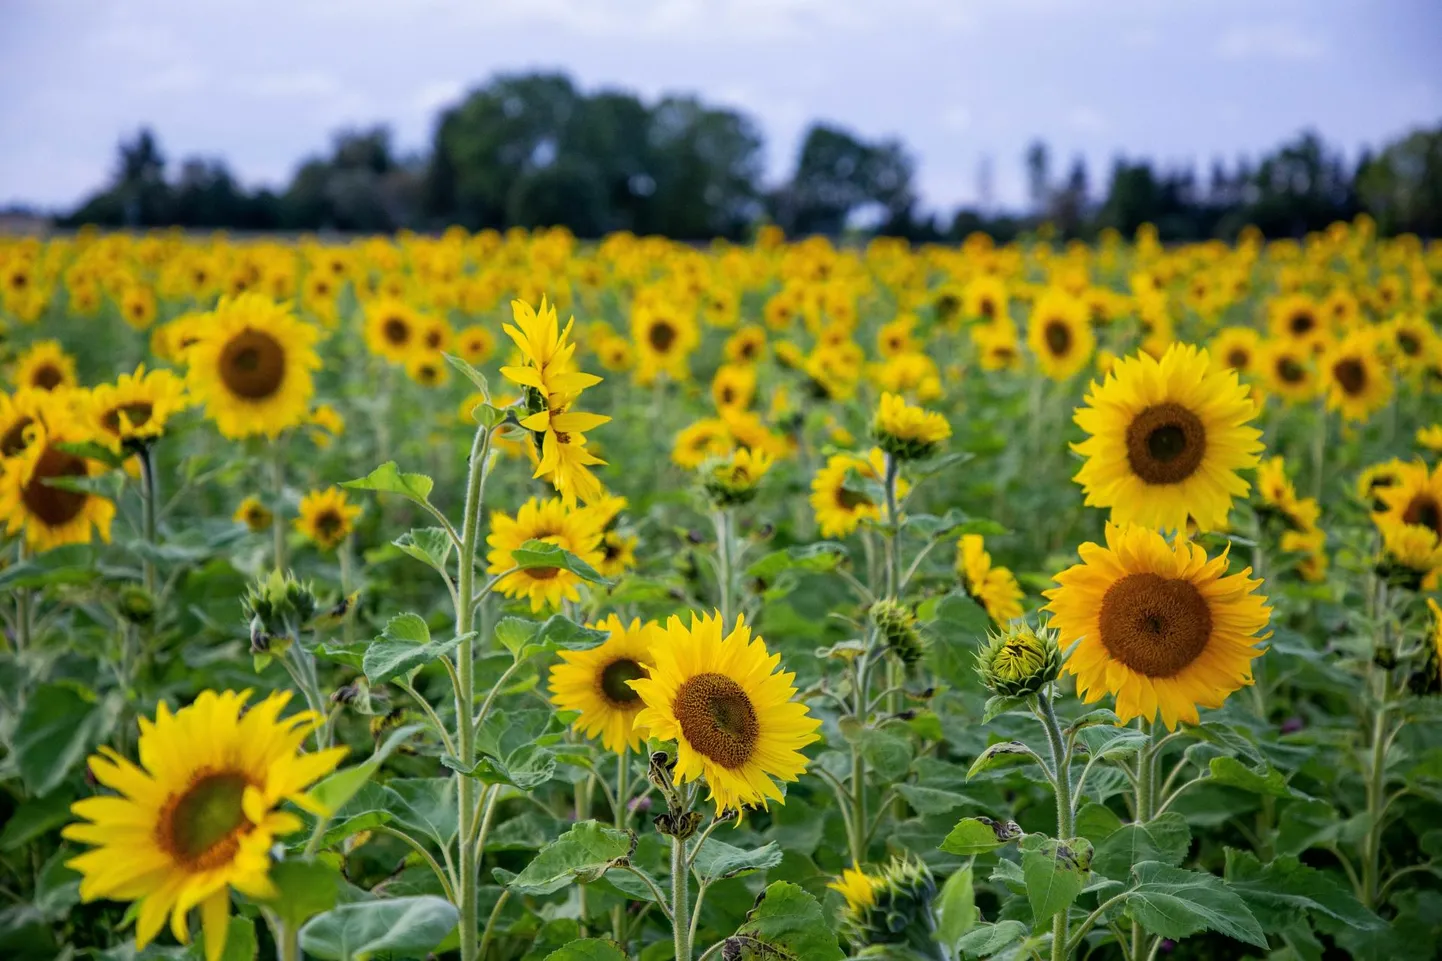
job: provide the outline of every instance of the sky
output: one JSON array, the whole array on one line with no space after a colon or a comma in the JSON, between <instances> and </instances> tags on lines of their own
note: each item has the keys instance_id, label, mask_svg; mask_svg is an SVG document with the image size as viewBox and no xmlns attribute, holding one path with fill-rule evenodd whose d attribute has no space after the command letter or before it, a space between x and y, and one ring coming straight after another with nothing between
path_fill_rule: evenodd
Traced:
<instances>
[{"instance_id":1,"label":"sky","mask_svg":"<svg viewBox=\"0 0 1442 961\"><path fill-rule=\"evenodd\" d=\"M583 90L624 87L650 99L675 91L741 110L757 120L766 138L766 166L773 183L785 179L808 122L830 120L869 138L898 137L916 156L922 204L944 210L990 197L993 206L1019 206L1025 200L1024 150L1038 136L1048 141L1058 177L1076 156L1085 157L1095 191L1118 154L1208 170L1213 160L1254 156L1309 128L1349 155L1442 120L1442 3L1437 0L0 0L0 208L13 203L63 210L103 184L113 167L117 141L149 123L171 162L193 155L223 158L246 185L283 185L303 157L324 151L337 128L385 123L403 151L426 149L438 111L496 72L564 69Z\"/></svg>"}]
</instances>

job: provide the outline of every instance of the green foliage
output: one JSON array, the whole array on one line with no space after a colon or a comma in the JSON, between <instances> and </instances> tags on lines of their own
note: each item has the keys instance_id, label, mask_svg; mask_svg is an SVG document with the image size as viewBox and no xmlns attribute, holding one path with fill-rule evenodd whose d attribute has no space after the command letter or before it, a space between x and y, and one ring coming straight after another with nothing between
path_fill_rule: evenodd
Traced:
<instances>
[{"instance_id":1,"label":"green foliage","mask_svg":"<svg viewBox=\"0 0 1442 961\"><path fill-rule=\"evenodd\" d=\"M816 899L796 885L785 881L777 881L767 887L760 901L747 915L746 920L728 941L737 949L736 957L750 961L774 958L783 961L840 961L845 956L838 945L835 932L823 913Z\"/></svg>"},{"instance_id":2,"label":"green foliage","mask_svg":"<svg viewBox=\"0 0 1442 961\"><path fill-rule=\"evenodd\" d=\"M388 952L400 955L423 955L438 945L455 926L458 919L457 909L444 899L422 896L363 901L340 905L313 918L300 929L300 944L305 953L327 961L349 961Z\"/></svg>"},{"instance_id":3,"label":"green foliage","mask_svg":"<svg viewBox=\"0 0 1442 961\"><path fill-rule=\"evenodd\" d=\"M536 856L507 886L515 893L522 895L546 895L575 882L585 883L600 879L609 870L628 859L636 848L637 838L628 832L606 827L594 821L585 821L577 824L558 838L544 846Z\"/></svg>"}]
</instances>

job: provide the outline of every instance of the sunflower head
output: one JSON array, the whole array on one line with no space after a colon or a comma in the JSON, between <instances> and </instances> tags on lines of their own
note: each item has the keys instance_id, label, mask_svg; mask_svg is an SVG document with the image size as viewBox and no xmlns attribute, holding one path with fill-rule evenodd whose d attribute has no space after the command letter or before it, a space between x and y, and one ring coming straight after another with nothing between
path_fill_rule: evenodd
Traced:
<instances>
[{"instance_id":1,"label":"sunflower head","mask_svg":"<svg viewBox=\"0 0 1442 961\"><path fill-rule=\"evenodd\" d=\"M17 358L15 371L13 376L14 382L19 388L32 388L43 391L57 391L75 387L77 383L75 359L65 351L58 340L42 340L36 342Z\"/></svg>"},{"instance_id":2,"label":"sunflower head","mask_svg":"<svg viewBox=\"0 0 1442 961\"><path fill-rule=\"evenodd\" d=\"M644 706L640 696L628 682L648 677L652 648L663 633L658 624L634 619L627 624L614 614L593 627L607 632L608 638L597 647L582 651L561 651L560 662L550 669L549 686L552 702L559 710L580 712L572 727L588 737L599 738L606 749L615 752L640 749L643 738L633 721Z\"/></svg>"},{"instance_id":3,"label":"sunflower head","mask_svg":"<svg viewBox=\"0 0 1442 961\"><path fill-rule=\"evenodd\" d=\"M261 575L250 585L241 601L242 610L249 623L253 647L268 649L275 640L288 641L297 637L302 629L314 619L321 608L312 584L296 579L293 573L274 570L267 574Z\"/></svg>"},{"instance_id":4,"label":"sunflower head","mask_svg":"<svg viewBox=\"0 0 1442 961\"><path fill-rule=\"evenodd\" d=\"M186 403L184 381L167 370L154 370L147 373L141 364L134 373L121 375L115 383L97 386L89 395L89 409L95 436L113 450L137 450L152 443L163 434L170 418L183 409Z\"/></svg>"},{"instance_id":5,"label":"sunflower head","mask_svg":"<svg viewBox=\"0 0 1442 961\"><path fill-rule=\"evenodd\" d=\"M914 856L894 857L878 875L867 875L854 868L843 872L842 878L828 886L841 892L847 903L841 917L843 934L855 946L909 943L926 950L932 942L932 902L936 894L935 880L924 863Z\"/></svg>"},{"instance_id":6,"label":"sunflower head","mask_svg":"<svg viewBox=\"0 0 1442 961\"><path fill-rule=\"evenodd\" d=\"M1170 730L1180 721L1198 723L1198 706L1217 708L1235 690L1252 683L1251 661L1263 653L1256 645L1271 616L1265 597L1255 593L1263 582L1251 579L1250 568L1229 576L1227 553L1209 559L1203 548L1180 537L1170 544L1158 531L1138 526L1107 525L1105 547L1091 542L1080 547L1081 563L1057 575L1058 587L1044 593L1062 644L1075 644L1062 669L1077 677L1078 692L1088 704L1111 692L1121 724L1139 716L1151 721L1158 713Z\"/></svg>"},{"instance_id":7,"label":"sunflower head","mask_svg":"<svg viewBox=\"0 0 1442 961\"><path fill-rule=\"evenodd\" d=\"M916 616L908 607L889 597L875 602L869 610L869 617L889 651L906 666L917 664L924 654L924 641L918 628Z\"/></svg>"},{"instance_id":8,"label":"sunflower head","mask_svg":"<svg viewBox=\"0 0 1442 961\"><path fill-rule=\"evenodd\" d=\"M713 504L719 507L735 506L749 502L755 497L762 479L772 466L773 459L769 451L742 447L732 451L724 457L713 459L701 467L702 486Z\"/></svg>"},{"instance_id":9,"label":"sunflower head","mask_svg":"<svg viewBox=\"0 0 1442 961\"><path fill-rule=\"evenodd\" d=\"M81 481L102 474L104 465L67 450L66 444L94 441L93 435L61 406L49 405L44 419L29 423L22 432L23 448L0 465L0 520L9 534L23 533L30 551L41 552L69 544L91 543L92 531L107 543L116 509L112 500L85 490L62 485L69 481Z\"/></svg>"},{"instance_id":10,"label":"sunflower head","mask_svg":"<svg viewBox=\"0 0 1442 961\"><path fill-rule=\"evenodd\" d=\"M274 519L273 514L258 497L251 495L243 499L233 515L233 521L244 524L253 532L258 533L269 529Z\"/></svg>"},{"instance_id":11,"label":"sunflower head","mask_svg":"<svg viewBox=\"0 0 1442 961\"><path fill-rule=\"evenodd\" d=\"M1418 524L1406 523L1391 516L1383 515L1376 520L1382 539L1382 551L1378 566L1378 573L1392 584L1413 591L1420 590L1425 579L1435 571L1442 569L1442 538L1436 531Z\"/></svg>"},{"instance_id":12,"label":"sunflower head","mask_svg":"<svg viewBox=\"0 0 1442 961\"><path fill-rule=\"evenodd\" d=\"M987 644L979 651L976 660L976 671L989 691L1000 696L1016 697L1036 694L1057 677L1061 666L1061 655L1055 632L1044 628L1036 632L1026 624L1015 623L1000 632L989 635Z\"/></svg>"},{"instance_id":13,"label":"sunflower head","mask_svg":"<svg viewBox=\"0 0 1442 961\"><path fill-rule=\"evenodd\" d=\"M488 554L488 573L502 576L496 588L507 597L528 597L533 611L559 607L564 600L579 601L581 579L571 571L550 567L530 567L518 570L513 553L528 541L537 540L556 545L594 566L601 561L602 527L590 510L569 510L559 497L543 501L533 498L522 506L514 517L498 512L491 515L491 530L486 542L493 548Z\"/></svg>"},{"instance_id":14,"label":"sunflower head","mask_svg":"<svg viewBox=\"0 0 1442 961\"><path fill-rule=\"evenodd\" d=\"M333 550L354 531L355 522L362 512L361 506L350 504L344 491L333 486L323 490L310 491L300 502L298 514L294 521L294 528L322 550Z\"/></svg>"},{"instance_id":15,"label":"sunflower head","mask_svg":"<svg viewBox=\"0 0 1442 961\"><path fill-rule=\"evenodd\" d=\"M914 460L923 459L933 454L940 443L952 435L950 425L942 414L908 404L902 396L888 392L883 392L873 423L873 432L881 449L899 460Z\"/></svg>"}]
</instances>

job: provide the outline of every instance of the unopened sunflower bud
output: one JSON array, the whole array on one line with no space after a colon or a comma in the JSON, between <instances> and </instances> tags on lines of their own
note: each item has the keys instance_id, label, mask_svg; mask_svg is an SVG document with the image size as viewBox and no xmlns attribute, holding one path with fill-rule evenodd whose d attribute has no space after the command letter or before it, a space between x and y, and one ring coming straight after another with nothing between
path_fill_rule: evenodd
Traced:
<instances>
[{"instance_id":1,"label":"unopened sunflower bud","mask_svg":"<svg viewBox=\"0 0 1442 961\"><path fill-rule=\"evenodd\" d=\"M901 461L925 459L935 453L940 443L951 436L951 428L945 417L938 413L910 405L899 394L883 393L872 427L878 446L893 457Z\"/></svg>"},{"instance_id":2,"label":"unopened sunflower bud","mask_svg":"<svg viewBox=\"0 0 1442 961\"><path fill-rule=\"evenodd\" d=\"M846 870L839 882L830 886L842 893L848 902L841 918L843 932L854 947L890 944L907 944L924 951L930 947L932 902L936 894L936 884L930 871L921 860L909 857L895 858L877 875L869 875L856 870Z\"/></svg>"},{"instance_id":3,"label":"unopened sunflower bud","mask_svg":"<svg viewBox=\"0 0 1442 961\"><path fill-rule=\"evenodd\" d=\"M755 497L762 479L772 464L772 457L767 452L741 448L724 457L709 461L700 468L703 487L715 507L735 506L749 502Z\"/></svg>"},{"instance_id":4,"label":"unopened sunflower bud","mask_svg":"<svg viewBox=\"0 0 1442 961\"><path fill-rule=\"evenodd\" d=\"M1059 675L1061 656L1055 633L1045 629L1034 631L1026 625L1018 624L989 637L988 644L977 654L976 669L987 688L997 695L1014 697L1035 694Z\"/></svg>"},{"instance_id":5,"label":"unopened sunflower bud","mask_svg":"<svg viewBox=\"0 0 1442 961\"><path fill-rule=\"evenodd\" d=\"M870 608L869 616L887 647L903 664L912 665L920 660L924 652L923 642L917 627L916 616L906 607L890 597L878 601Z\"/></svg>"},{"instance_id":6,"label":"unopened sunflower bud","mask_svg":"<svg viewBox=\"0 0 1442 961\"><path fill-rule=\"evenodd\" d=\"M121 589L117 601L118 610L123 618L133 624L144 624L151 621L155 612L155 600L148 590L138 585L128 585Z\"/></svg>"}]
</instances>

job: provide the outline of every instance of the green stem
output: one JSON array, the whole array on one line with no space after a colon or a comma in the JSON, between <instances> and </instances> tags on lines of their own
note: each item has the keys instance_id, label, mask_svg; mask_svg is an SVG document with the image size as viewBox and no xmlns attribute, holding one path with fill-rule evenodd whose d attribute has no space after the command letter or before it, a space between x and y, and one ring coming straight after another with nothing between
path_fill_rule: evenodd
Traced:
<instances>
[{"instance_id":1,"label":"green stem","mask_svg":"<svg viewBox=\"0 0 1442 961\"><path fill-rule=\"evenodd\" d=\"M157 543L157 515L158 489L152 449L150 444L143 445L138 454L141 470L143 533L147 543L153 548ZM152 556L148 554L143 560L143 574L145 591L154 599L157 583L156 570Z\"/></svg>"},{"instance_id":2,"label":"green stem","mask_svg":"<svg viewBox=\"0 0 1442 961\"><path fill-rule=\"evenodd\" d=\"M674 836L671 839L671 911L674 941L674 961L692 961L690 926L690 913L688 905L688 893L689 884L685 844L682 839Z\"/></svg>"},{"instance_id":3,"label":"green stem","mask_svg":"<svg viewBox=\"0 0 1442 961\"><path fill-rule=\"evenodd\" d=\"M885 475L884 486L887 515L887 525L885 529L886 596L896 601L900 583L899 514L897 502L897 489L901 462L894 456L887 453L885 461Z\"/></svg>"},{"instance_id":4,"label":"green stem","mask_svg":"<svg viewBox=\"0 0 1442 961\"><path fill-rule=\"evenodd\" d=\"M1062 734L1050 695L1044 690L1035 700L1039 708L1038 715L1042 721L1050 747L1054 777L1058 840L1069 839L1073 833L1073 822L1070 775L1070 757L1064 746ZM1054 915L1053 928L1052 961L1064 961L1068 956L1068 909L1064 908Z\"/></svg>"},{"instance_id":5,"label":"green stem","mask_svg":"<svg viewBox=\"0 0 1442 961\"><path fill-rule=\"evenodd\" d=\"M859 869L866 859L866 850L865 833L867 823L865 783L865 763L861 756L859 747L853 745L851 749L852 770L851 791L851 829L849 838L853 865Z\"/></svg>"},{"instance_id":6,"label":"green stem","mask_svg":"<svg viewBox=\"0 0 1442 961\"><path fill-rule=\"evenodd\" d=\"M493 935L495 923L498 919L503 908L510 896L510 889L503 889L488 917L480 944L478 958L484 958L488 952Z\"/></svg>"},{"instance_id":7,"label":"green stem","mask_svg":"<svg viewBox=\"0 0 1442 961\"><path fill-rule=\"evenodd\" d=\"M731 547L731 532L730 513L727 508L718 508L713 515L717 540L718 560L719 612L724 632L732 623L732 602L733 582Z\"/></svg>"},{"instance_id":8,"label":"green stem","mask_svg":"<svg viewBox=\"0 0 1442 961\"><path fill-rule=\"evenodd\" d=\"M474 639L471 635L473 615L472 599L476 563L475 558L490 442L489 429L482 428L476 433L471 450L458 567L456 618L456 633L462 639L457 653L456 716L456 742L463 768L469 770L475 761L475 728L471 713L475 698ZM475 820L479 815L474 778L461 776L458 783L459 835L463 840L458 856L459 944L461 961L476 961L480 957L478 945L478 845L466 842L475 833Z\"/></svg>"},{"instance_id":9,"label":"green stem","mask_svg":"<svg viewBox=\"0 0 1442 961\"><path fill-rule=\"evenodd\" d=\"M1148 735L1149 742L1138 755L1137 789L1135 819L1137 823L1144 824L1153 818L1155 803L1155 755L1158 745L1158 730L1150 720L1141 722ZM1134 920L1132 925L1130 958L1139 959L1143 957L1145 936L1140 924Z\"/></svg>"},{"instance_id":10,"label":"green stem","mask_svg":"<svg viewBox=\"0 0 1442 961\"><path fill-rule=\"evenodd\" d=\"M282 923L279 949L280 961L302 961L302 956L299 945L299 927L288 925Z\"/></svg>"},{"instance_id":11,"label":"green stem","mask_svg":"<svg viewBox=\"0 0 1442 961\"><path fill-rule=\"evenodd\" d=\"M342 598L349 598L353 588L353 536L347 536L339 546L338 551L339 572L340 576ZM343 639L348 646L355 641L355 628L356 614L352 611L344 620L342 625Z\"/></svg>"},{"instance_id":12,"label":"green stem","mask_svg":"<svg viewBox=\"0 0 1442 961\"><path fill-rule=\"evenodd\" d=\"M274 565L276 570L284 572L286 564L286 530L284 518L284 489L285 485L284 464L279 441L272 444L271 475L273 498L273 516L272 521Z\"/></svg>"},{"instance_id":13,"label":"green stem","mask_svg":"<svg viewBox=\"0 0 1442 961\"><path fill-rule=\"evenodd\" d=\"M1368 826L1364 841L1362 872L1364 906L1376 908L1380 891L1380 868L1387 758L1391 740L1387 733L1389 673L1374 663L1371 668L1374 703L1370 741L1370 756L1366 794ZM1391 652L1390 609L1386 582L1381 582L1377 590L1377 615L1380 619L1380 647Z\"/></svg>"}]
</instances>

